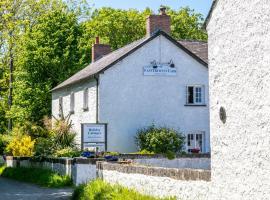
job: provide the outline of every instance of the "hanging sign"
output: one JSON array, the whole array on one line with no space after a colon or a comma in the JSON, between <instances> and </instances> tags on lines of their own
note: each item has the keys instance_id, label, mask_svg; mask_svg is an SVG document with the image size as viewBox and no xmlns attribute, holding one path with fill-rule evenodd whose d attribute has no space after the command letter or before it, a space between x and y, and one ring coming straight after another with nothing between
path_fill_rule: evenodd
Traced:
<instances>
[{"instance_id":1,"label":"hanging sign","mask_svg":"<svg viewBox=\"0 0 270 200\"><path fill-rule=\"evenodd\" d=\"M176 76L176 69L174 64L171 59L171 61L167 63L159 63L155 61L152 61L150 64L150 65L144 67L143 70L143 74L146 76Z\"/></svg>"}]
</instances>

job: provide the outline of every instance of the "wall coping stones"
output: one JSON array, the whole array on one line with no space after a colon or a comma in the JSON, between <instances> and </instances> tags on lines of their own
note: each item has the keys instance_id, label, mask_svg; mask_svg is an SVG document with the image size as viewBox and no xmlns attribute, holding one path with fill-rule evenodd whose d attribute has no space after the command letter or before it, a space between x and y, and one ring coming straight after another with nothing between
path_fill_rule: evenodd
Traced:
<instances>
[{"instance_id":1,"label":"wall coping stones","mask_svg":"<svg viewBox=\"0 0 270 200\"><path fill-rule=\"evenodd\" d=\"M100 170L117 171L122 173L135 174L142 174L150 176L166 177L178 180L191 181L211 181L211 171L209 170L193 169L181 169L171 168L153 167L140 165L126 164L120 164L116 162L97 162L97 169Z\"/></svg>"},{"instance_id":2,"label":"wall coping stones","mask_svg":"<svg viewBox=\"0 0 270 200\"><path fill-rule=\"evenodd\" d=\"M122 159L147 159L151 158L160 159L167 158L166 155L160 154L129 154L120 154L116 157L118 157ZM174 157L177 158L211 158L211 155L209 154L193 154L190 153L186 154L178 154Z\"/></svg>"},{"instance_id":3,"label":"wall coping stones","mask_svg":"<svg viewBox=\"0 0 270 200\"><path fill-rule=\"evenodd\" d=\"M7 160L21 161L28 160L34 162L47 162L63 164L67 165L76 164L96 164L97 161L104 161L104 159L102 158L83 158L79 157L75 158L42 158L42 159L31 157L19 157L7 156L6 159Z\"/></svg>"}]
</instances>

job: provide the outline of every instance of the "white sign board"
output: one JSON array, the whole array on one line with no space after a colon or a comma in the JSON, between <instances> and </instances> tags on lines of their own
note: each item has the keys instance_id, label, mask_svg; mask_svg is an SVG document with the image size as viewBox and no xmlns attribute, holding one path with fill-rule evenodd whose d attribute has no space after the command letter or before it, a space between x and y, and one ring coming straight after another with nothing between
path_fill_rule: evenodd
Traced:
<instances>
[{"instance_id":1,"label":"white sign board","mask_svg":"<svg viewBox=\"0 0 270 200\"><path fill-rule=\"evenodd\" d=\"M83 133L83 143L105 143L106 135L106 129L105 124L84 124L82 125Z\"/></svg>"},{"instance_id":2,"label":"white sign board","mask_svg":"<svg viewBox=\"0 0 270 200\"><path fill-rule=\"evenodd\" d=\"M99 153L101 151L105 151L106 150L105 147L105 143L84 143L83 145L83 149L93 149L97 150L98 149Z\"/></svg>"},{"instance_id":3,"label":"white sign board","mask_svg":"<svg viewBox=\"0 0 270 200\"><path fill-rule=\"evenodd\" d=\"M154 65L152 64L148 66L145 66L143 69L143 74L146 76L176 76L176 68L173 67L172 68L170 63L159 63Z\"/></svg>"}]
</instances>

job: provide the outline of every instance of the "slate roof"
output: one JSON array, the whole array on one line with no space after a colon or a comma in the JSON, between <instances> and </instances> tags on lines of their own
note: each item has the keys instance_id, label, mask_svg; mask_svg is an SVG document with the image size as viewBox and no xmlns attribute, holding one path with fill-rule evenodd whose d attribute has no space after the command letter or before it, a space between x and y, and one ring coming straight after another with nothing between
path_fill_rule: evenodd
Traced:
<instances>
[{"instance_id":1,"label":"slate roof","mask_svg":"<svg viewBox=\"0 0 270 200\"><path fill-rule=\"evenodd\" d=\"M208 44L207 42L190 40L179 40L181 41L177 41L193 53L200 58L206 63L208 63Z\"/></svg>"},{"instance_id":2,"label":"slate roof","mask_svg":"<svg viewBox=\"0 0 270 200\"><path fill-rule=\"evenodd\" d=\"M160 35L164 36L175 44L184 51L206 67L208 66L207 51L207 42L193 41L184 40L178 41L174 40L173 38L163 31L159 30L154 34L152 36L143 38L125 46L117 50L116 50L109 54L104 56L98 60L90 64L60 84L51 90L53 91L57 90L84 80L93 77L98 74L101 73L121 60L129 55L148 42Z\"/></svg>"}]
</instances>

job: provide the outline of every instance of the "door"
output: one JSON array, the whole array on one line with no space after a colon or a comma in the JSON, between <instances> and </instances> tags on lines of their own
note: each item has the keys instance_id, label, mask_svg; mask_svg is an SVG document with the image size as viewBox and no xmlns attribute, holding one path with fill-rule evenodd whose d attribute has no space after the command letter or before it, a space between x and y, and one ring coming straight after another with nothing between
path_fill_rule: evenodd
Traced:
<instances>
[{"instance_id":1,"label":"door","mask_svg":"<svg viewBox=\"0 0 270 200\"><path fill-rule=\"evenodd\" d=\"M188 152L191 152L193 148L194 149L198 149L201 151L199 152L204 152L204 146L205 144L204 139L205 135L203 131L197 131L193 133L189 133L187 136L187 148Z\"/></svg>"}]
</instances>

